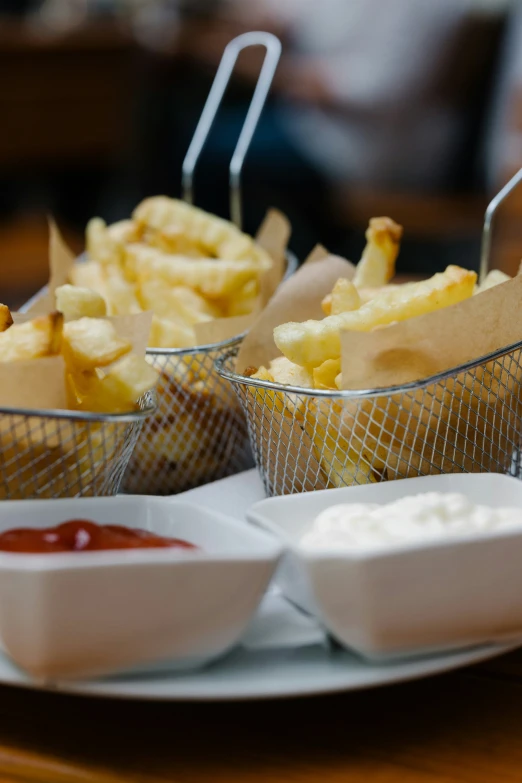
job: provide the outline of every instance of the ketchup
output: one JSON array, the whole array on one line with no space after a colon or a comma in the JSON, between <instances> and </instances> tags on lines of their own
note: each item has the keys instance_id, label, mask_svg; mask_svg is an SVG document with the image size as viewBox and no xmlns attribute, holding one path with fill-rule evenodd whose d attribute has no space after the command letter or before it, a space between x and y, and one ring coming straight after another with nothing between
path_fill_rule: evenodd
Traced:
<instances>
[{"instance_id":1,"label":"ketchup","mask_svg":"<svg viewBox=\"0 0 522 783\"><path fill-rule=\"evenodd\" d=\"M88 520L69 520L55 527L39 529L27 528L12 529L0 534L0 551L24 553L46 553L96 551L154 548L176 548L190 550L196 550L197 546L180 539L162 537L149 531L116 525L100 525Z\"/></svg>"}]
</instances>

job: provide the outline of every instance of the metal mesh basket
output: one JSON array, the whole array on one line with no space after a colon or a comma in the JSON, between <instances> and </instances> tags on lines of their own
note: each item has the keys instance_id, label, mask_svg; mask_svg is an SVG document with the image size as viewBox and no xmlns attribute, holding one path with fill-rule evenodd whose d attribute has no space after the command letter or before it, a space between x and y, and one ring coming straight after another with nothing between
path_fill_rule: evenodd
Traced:
<instances>
[{"instance_id":1,"label":"metal mesh basket","mask_svg":"<svg viewBox=\"0 0 522 783\"><path fill-rule=\"evenodd\" d=\"M522 399L522 342L462 366L420 382L378 390L334 392L295 388L238 375L234 370L237 350L232 350L216 361L217 373L232 383L246 415L255 460L269 496L438 473L469 472L498 472L522 477L520 465Z\"/></svg>"},{"instance_id":2,"label":"metal mesh basket","mask_svg":"<svg viewBox=\"0 0 522 783\"><path fill-rule=\"evenodd\" d=\"M145 423L129 465L124 484L125 491L137 494L173 494L226 476L253 466L245 419L232 388L214 370L214 361L233 346L238 345L242 338L235 338L217 344L190 349L148 349L147 358L161 373L156 391L158 404L155 415Z\"/></svg>"},{"instance_id":3,"label":"metal mesh basket","mask_svg":"<svg viewBox=\"0 0 522 783\"><path fill-rule=\"evenodd\" d=\"M124 482L124 491L135 494L175 494L250 468L254 465L245 418L231 385L219 376L214 367L216 361L230 350L238 347L244 336L240 335L219 343L185 349L147 349L147 359L161 373L156 392L158 404L155 415L145 423L134 452ZM288 252L285 279L294 272L298 263L294 255Z\"/></svg>"},{"instance_id":4,"label":"metal mesh basket","mask_svg":"<svg viewBox=\"0 0 522 783\"><path fill-rule=\"evenodd\" d=\"M68 411L21 410L4 408L0 410L0 499L50 498L113 495L117 493L131 455L144 422L154 410L154 394L146 394L140 401L140 409L132 413L107 415Z\"/></svg>"}]
</instances>

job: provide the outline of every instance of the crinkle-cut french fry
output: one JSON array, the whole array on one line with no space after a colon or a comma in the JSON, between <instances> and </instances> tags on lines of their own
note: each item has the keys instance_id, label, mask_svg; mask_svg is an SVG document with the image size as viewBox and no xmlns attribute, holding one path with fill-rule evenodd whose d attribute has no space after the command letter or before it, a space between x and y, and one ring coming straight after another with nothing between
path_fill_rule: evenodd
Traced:
<instances>
[{"instance_id":1,"label":"crinkle-cut french fry","mask_svg":"<svg viewBox=\"0 0 522 783\"><path fill-rule=\"evenodd\" d=\"M311 372L307 369L291 362L286 357L282 356L270 361L268 371L276 383L305 388L311 388L313 385L313 377Z\"/></svg>"},{"instance_id":2,"label":"crinkle-cut french fry","mask_svg":"<svg viewBox=\"0 0 522 783\"><path fill-rule=\"evenodd\" d=\"M136 284L127 280L119 266L107 266L104 270L105 285L104 290L108 308L108 314L112 316L116 315L137 314L143 311L137 296L137 288Z\"/></svg>"},{"instance_id":3,"label":"crinkle-cut french fry","mask_svg":"<svg viewBox=\"0 0 522 783\"><path fill-rule=\"evenodd\" d=\"M65 319L70 320L74 320L83 317L103 318L107 313L107 309L105 299L99 293L91 289L66 284L57 288L55 292L57 310L63 314Z\"/></svg>"},{"instance_id":4,"label":"crinkle-cut french fry","mask_svg":"<svg viewBox=\"0 0 522 783\"><path fill-rule=\"evenodd\" d=\"M113 324L108 320L89 318L82 318L64 325L63 329L62 352L67 366L69 370L87 371L106 366L110 364L131 351L132 345L119 337Z\"/></svg>"},{"instance_id":5,"label":"crinkle-cut french fry","mask_svg":"<svg viewBox=\"0 0 522 783\"><path fill-rule=\"evenodd\" d=\"M167 287L160 279L144 280L138 288L138 298L144 310L151 310L160 317L184 324L191 325L211 320L220 317L222 313L217 305L208 301L194 290L186 286Z\"/></svg>"},{"instance_id":6,"label":"crinkle-cut french fry","mask_svg":"<svg viewBox=\"0 0 522 783\"><path fill-rule=\"evenodd\" d=\"M96 217L90 220L86 229L86 248L89 258L102 264L121 264L123 260L123 251L126 243L138 241L140 237L140 230L138 224L131 220L123 220L108 226L103 219Z\"/></svg>"},{"instance_id":7,"label":"crinkle-cut french fry","mask_svg":"<svg viewBox=\"0 0 522 783\"><path fill-rule=\"evenodd\" d=\"M259 292L259 284L258 280L251 280L238 291L227 299L220 301L226 317L231 317L250 314L254 309L258 302Z\"/></svg>"},{"instance_id":8,"label":"crinkle-cut french fry","mask_svg":"<svg viewBox=\"0 0 522 783\"><path fill-rule=\"evenodd\" d=\"M274 341L281 352L291 361L303 366L316 367L328 359L334 359L340 357L341 347L340 334L341 330L369 331L376 327L411 318L446 307L464 300L472 295L476 280L476 273L454 266L449 266L445 272L436 274L428 280L395 289L389 292L385 292L355 311L329 316L321 321L310 320L303 323L288 323L274 328Z\"/></svg>"},{"instance_id":9,"label":"crinkle-cut french fry","mask_svg":"<svg viewBox=\"0 0 522 783\"><path fill-rule=\"evenodd\" d=\"M311 388L313 384L313 376L307 369L294 364L289 361L284 357L278 357L269 363L268 369L262 366L258 371L250 376L254 379L269 381L284 385L307 388ZM305 400L296 393L274 391L270 389L257 387L249 387L249 389L256 397L261 404L267 406L270 411L285 415L301 418L306 404Z\"/></svg>"},{"instance_id":10,"label":"crinkle-cut french fry","mask_svg":"<svg viewBox=\"0 0 522 783\"><path fill-rule=\"evenodd\" d=\"M132 353L121 359L103 372L101 384L106 395L111 395L123 405L129 407L136 404L140 397L156 385L160 373L150 365L144 358Z\"/></svg>"},{"instance_id":11,"label":"crinkle-cut french fry","mask_svg":"<svg viewBox=\"0 0 522 783\"><path fill-rule=\"evenodd\" d=\"M343 404L329 399L317 400L309 402L304 419L305 431L312 441L314 452L329 487L338 487L374 483L379 479L375 461L362 445L358 450L352 446L351 417L345 422L345 412ZM380 462L378 467L383 467Z\"/></svg>"},{"instance_id":12,"label":"crinkle-cut french fry","mask_svg":"<svg viewBox=\"0 0 522 783\"><path fill-rule=\"evenodd\" d=\"M141 287L146 282L154 279L163 281L165 285L175 286L184 285L191 287L209 299L218 299L236 292L252 279L257 280L259 275L259 266L253 260L232 261L209 259L188 259L181 256L168 255L156 249L138 245L129 245L126 249L126 255L135 266L138 283Z\"/></svg>"},{"instance_id":13,"label":"crinkle-cut french fry","mask_svg":"<svg viewBox=\"0 0 522 783\"><path fill-rule=\"evenodd\" d=\"M70 271L69 276L69 282L76 287L92 289L96 291L106 299L106 281L104 273L104 268L100 262L92 260L74 264Z\"/></svg>"},{"instance_id":14,"label":"crinkle-cut french fry","mask_svg":"<svg viewBox=\"0 0 522 783\"><path fill-rule=\"evenodd\" d=\"M112 240L122 247L127 243L140 241L142 232L138 224L131 219L124 219L109 225L107 228L108 233Z\"/></svg>"},{"instance_id":15,"label":"crinkle-cut french fry","mask_svg":"<svg viewBox=\"0 0 522 783\"><path fill-rule=\"evenodd\" d=\"M103 264L118 264L121 260L121 246L109 233L107 225L103 219L96 217L91 219L87 225L86 232L86 248L89 258Z\"/></svg>"},{"instance_id":16,"label":"crinkle-cut french fry","mask_svg":"<svg viewBox=\"0 0 522 783\"><path fill-rule=\"evenodd\" d=\"M9 307L3 304L0 304L0 333L6 331L13 323L13 319Z\"/></svg>"},{"instance_id":17,"label":"crinkle-cut french fry","mask_svg":"<svg viewBox=\"0 0 522 783\"><path fill-rule=\"evenodd\" d=\"M335 284L332 292L325 297L321 303L323 311L326 315L333 315L358 309L361 305L361 301L359 293L353 282L345 278L339 278Z\"/></svg>"},{"instance_id":18,"label":"crinkle-cut french fry","mask_svg":"<svg viewBox=\"0 0 522 783\"><path fill-rule=\"evenodd\" d=\"M336 380L340 373L341 369L341 359L330 359L313 369L313 386L317 389L333 390L337 389Z\"/></svg>"},{"instance_id":19,"label":"crinkle-cut french fry","mask_svg":"<svg viewBox=\"0 0 522 783\"><path fill-rule=\"evenodd\" d=\"M500 270L495 269L488 272L484 280L481 284L476 286L474 293L478 294L495 286L504 283L511 279L511 277L505 273Z\"/></svg>"},{"instance_id":20,"label":"crinkle-cut french fry","mask_svg":"<svg viewBox=\"0 0 522 783\"><path fill-rule=\"evenodd\" d=\"M383 286L373 287L362 287L357 289L361 300L361 305L365 304L381 295L383 293L387 293L399 289L406 291L411 285L415 285L415 283L405 283L401 284L388 284Z\"/></svg>"},{"instance_id":21,"label":"crinkle-cut french fry","mask_svg":"<svg viewBox=\"0 0 522 783\"><path fill-rule=\"evenodd\" d=\"M367 243L357 267L353 281L356 287L372 287L385 285L393 276L395 272L395 264L403 231L402 227L387 217L371 218L366 234Z\"/></svg>"},{"instance_id":22,"label":"crinkle-cut french fry","mask_svg":"<svg viewBox=\"0 0 522 783\"><path fill-rule=\"evenodd\" d=\"M237 229L233 224L178 200L168 198L163 195L144 200L135 210L133 216L138 224L158 231L173 230L176 226L195 247L202 246L208 255L231 260L253 260L267 270L271 267L272 261L268 253L256 245L252 239Z\"/></svg>"},{"instance_id":23,"label":"crinkle-cut french fry","mask_svg":"<svg viewBox=\"0 0 522 783\"><path fill-rule=\"evenodd\" d=\"M153 315L149 339L149 347L156 348L182 348L191 347L196 344L196 336L193 327L185 323L179 323Z\"/></svg>"},{"instance_id":24,"label":"crinkle-cut french fry","mask_svg":"<svg viewBox=\"0 0 522 783\"><path fill-rule=\"evenodd\" d=\"M94 412L113 413L128 412L134 410L140 397L155 386L159 373L145 359L134 354L130 353L105 370L98 370L83 372L66 372L66 387L69 406L74 409Z\"/></svg>"},{"instance_id":25,"label":"crinkle-cut french fry","mask_svg":"<svg viewBox=\"0 0 522 783\"><path fill-rule=\"evenodd\" d=\"M7 330L0 332L0 361L4 362L35 359L55 355L59 353L62 340L63 314L56 312L45 316L41 316L27 322L10 326Z\"/></svg>"},{"instance_id":26,"label":"crinkle-cut french fry","mask_svg":"<svg viewBox=\"0 0 522 783\"><path fill-rule=\"evenodd\" d=\"M275 414L284 415L291 415L291 410L286 408L285 401L285 395L265 387L247 386L248 390L255 400L254 404L259 406L259 410L266 410L271 415ZM266 367L262 366L249 376L254 380L267 381L273 383L274 377Z\"/></svg>"},{"instance_id":27,"label":"crinkle-cut french fry","mask_svg":"<svg viewBox=\"0 0 522 783\"><path fill-rule=\"evenodd\" d=\"M182 228L177 224L172 224L160 230L148 229L144 236L145 243L168 253L194 258L209 257L200 243L186 236Z\"/></svg>"}]
</instances>

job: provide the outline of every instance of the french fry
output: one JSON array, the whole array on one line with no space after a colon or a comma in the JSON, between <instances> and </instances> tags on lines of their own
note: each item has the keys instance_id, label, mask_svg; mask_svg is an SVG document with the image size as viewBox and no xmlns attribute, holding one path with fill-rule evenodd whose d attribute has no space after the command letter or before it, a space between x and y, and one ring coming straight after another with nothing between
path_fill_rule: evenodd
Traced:
<instances>
[{"instance_id":1,"label":"french fry","mask_svg":"<svg viewBox=\"0 0 522 783\"><path fill-rule=\"evenodd\" d=\"M128 280L119 266L107 266L104 270L104 289L106 298L108 305L108 312L111 316L115 315L136 314L142 312L142 308L138 299L136 284Z\"/></svg>"},{"instance_id":2,"label":"french fry","mask_svg":"<svg viewBox=\"0 0 522 783\"><path fill-rule=\"evenodd\" d=\"M474 293L478 294L495 286L504 283L511 279L511 277L505 273L500 270L495 269L488 272L483 282L479 285L477 285Z\"/></svg>"},{"instance_id":3,"label":"french fry","mask_svg":"<svg viewBox=\"0 0 522 783\"><path fill-rule=\"evenodd\" d=\"M191 347L196 344L196 336L193 327L188 324L179 323L153 315L149 339L149 346L154 348Z\"/></svg>"},{"instance_id":4,"label":"french fry","mask_svg":"<svg viewBox=\"0 0 522 783\"><path fill-rule=\"evenodd\" d=\"M313 369L313 386L317 389L330 389L334 390L337 388L336 381L341 369L341 359L330 359Z\"/></svg>"},{"instance_id":5,"label":"french fry","mask_svg":"<svg viewBox=\"0 0 522 783\"><path fill-rule=\"evenodd\" d=\"M339 278L330 294L323 299L321 304L323 311L326 315L333 315L355 310L359 308L361 304L361 299L356 287L350 280L343 278Z\"/></svg>"},{"instance_id":6,"label":"french fry","mask_svg":"<svg viewBox=\"0 0 522 783\"><path fill-rule=\"evenodd\" d=\"M81 371L87 371L106 366L110 364L131 351L132 345L119 337L113 324L107 320L88 318L82 318L64 325L63 330L62 351L68 370Z\"/></svg>"},{"instance_id":7,"label":"french fry","mask_svg":"<svg viewBox=\"0 0 522 783\"><path fill-rule=\"evenodd\" d=\"M259 295L259 284L258 280L251 280L233 295L219 302L219 304L222 308L226 317L232 317L250 314L253 310L257 303Z\"/></svg>"},{"instance_id":8,"label":"french fry","mask_svg":"<svg viewBox=\"0 0 522 783\"><path fill-rule=\"evenodd\" d=\"M385 285L393 276L395 272L395 264L403 231L402 227L389 218L371 218L366 234L367 243L360 261L357 266L353 282L357 288L364 287L373 287Z\"/></svg>"},{"instance_id":9,"label":"french fry","mask_svg":"<svg viewBox=\"0 0 522 783\"><path fill-rule=\"evenodd\" d=\"M138 288L138 298L144 310L151 310L159 316L183 324L193 325L220 317L222 313L217 305L208 301L201 295L187 286L166 287L161 280L152 279L144 281Z\"/></svg>"},{"instance_id":10,"label":"french fry","mask_svg":"<svg viewBox=\"0 0 522 783\"><path fill-rule=\"evenodd\" d=\"M46 316L41 316L27 322L10 326L7 330L0 332L0 361L5 362L35 359L55 355L59 353L62 339L63 315L56 312Z\"/></svg>"},{"instance_id":11,"label":"french fry","mask_svg":"<svg viewBox=\"0 0 522 783\"><path fill-rule=\"evenodd\" d=\"M306 368L292 363L285 357L278 357L271 361L269 365L268 371L274 381L281 384L298 387L309 388L313 385L313 376Z\"/></svg>"},{"instance_id":12,"label":"french fry","mask_svg":"<svg viewBox=\"0 0 522 783\"><path fill-rule=\"evenodd\" d=\"M86 229L86 248L89 258L104 265L110 264L119 265L123 262L123 251L126 244L130 242L136 242L140 237L140 228L133 220L123 220L109 226L100 218L92 218L89 222Z\"/></svg>"},{"instance_id":13,"label":"french fry","mask_svg":"<svg viewBox=\"0 0 522 783\"><path fill-rule=\"evenodd\" d=\"M69 283L76 287L87 288L96 291L105 299L107 298L106 289L106 282L103 267L99 261L91 260L75 264L72 268L69 275Z\"/></svg>"},{"instance_id":14,"label":"french fry","mask_svg":"<svg viewBox=\"0 0 522 783\"><path fill-rule=\"evenodd\" d=\"M252 260L265 269L269 269L272 264L270 256L261 248L255 245L254 241L229 222L198 209L181 201L161 196L145 199L134 211L133 218L141 226L161 232L178 230L192 246L202 248L207 256L237 261L244 260Z\"/></svg>"},{"instance_id":15,"label":"french fry","mask_svg":"<svg viewBox=\"0 0 522 783\"><path fill-rule=\"evenodd\" d=\"M81 373L67 373L66 378L67 393L69 405L74 409L105 413L120 413L134 410L139 399L143 394L154 387L158 379L158 371L151 367L145 359L129 353L106 370L98 370Z\"/></svg>"},{"instance_id":16,"label":"french fry","mask_svg":"<svg viewBox=\"0 0 522 783\"><path fill-rule=\"evenodd\" d=\"M13 319L10 311L8 307L4 304L0 304L0 333L6 331L13 323Z\"/></svg>"},{"instance_id":17,"label":"french fry","mask_svg":"<svg viewBox=\"0 0 522 783\"><path fill-rule=\"evenodd\" d=\"M409 285L404 291L401 286L389 292L385 292L357 310L327 317L321 321L310 320L303 323L288 323L274 328L274 341L281 352L291 361L302 366L317 367L328 359L339 359L341 350L340 337L341 330L368 331L374 328L410 318L455 304L471 296L475 287L476 273L454 266L449 266L444 273L438 273L428 280Z\"/></svg>"},{"instance_id":18,"label":"french fry","mask_svg":"<svg viewBox=\"0 0 522 783\"><path fill-rule=\"evenodd\" d=\"M106 304L104 298L97 292L91 289L74 286L67 284L57 288L55 292L57 310L63 314L65 319L70 320L74 320L84 317L103 318L107 313Z\"/></svg>"},{"instance_id":19,"label":"french fry","mask_svg":"<svg viewBox=\"0 0 522 783\"><path fill-rule=\"evenodd\" d=\"M187 285L209 299L215 299L235 293L251 280L259 279L259 267L254 260L230 261L222 259L188 259L182 256L168 255L158 250L141 245L135 244L126 247L126 257L135 266L137 279L141 288L149 280L161 280L164 285L172 286Z\"/></svg>"}]
</instances>

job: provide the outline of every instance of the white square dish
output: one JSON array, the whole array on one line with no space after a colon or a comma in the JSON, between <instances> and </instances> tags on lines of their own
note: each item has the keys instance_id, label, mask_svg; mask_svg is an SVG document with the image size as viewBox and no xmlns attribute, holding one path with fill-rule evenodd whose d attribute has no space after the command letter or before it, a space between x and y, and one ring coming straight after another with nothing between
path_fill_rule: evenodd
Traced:
<instances>
[{"instance_id":1,"label":"white square dish","mask_svg":"<svg viewBox=\"0 0 522 783\"><path fill-rule=\"evenodd\" d=\"M223 654L236 644L254 614L276 567L282 548L274 536L190 503L164 498L121 496L117 497L3 502L0 506L0 532L17 527L45 528L73 518L146 529L164 536L184 539L198 546L200 550L160 549L141 549L75 553L27 554L0 552L0 643L16 664L38 679L58 679L115 673L155 660L169 659L181 666L201 665Z\"/></svg>"},{"instance_id":2,"label":"white square dish","mask_svg":"<svg viewBox=\"0 0 522 783\"><path fill-rule=\"evenodd\" d=\"M278 577L283 593L298 606L315 615L336 640L365 657L376 659L432 652L518 636L522 633L522 526L470 535L353 551L312 552L299 546L301 536L320 512L339 503L388 503L405 496L434 491L463 493L474 503L489 506L514 506L522 509L522 482L514 478L496 474L452 474L430 476L272 498L253 504L247 515L249 520L276 534L287 548Z\"/></svg>"}]
</instances>

